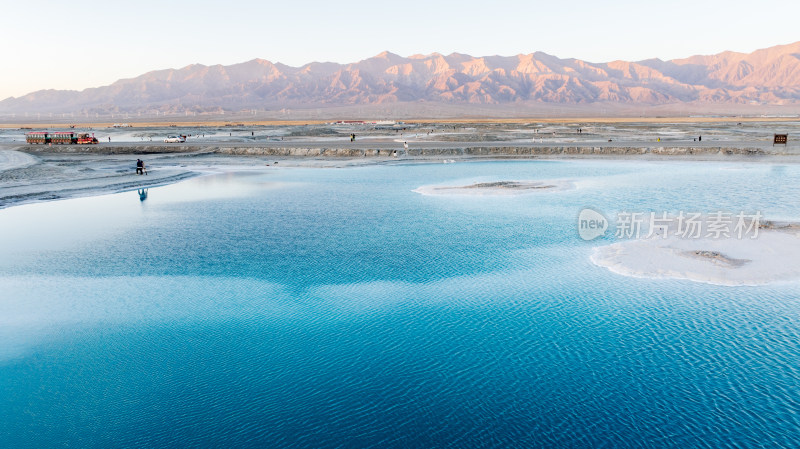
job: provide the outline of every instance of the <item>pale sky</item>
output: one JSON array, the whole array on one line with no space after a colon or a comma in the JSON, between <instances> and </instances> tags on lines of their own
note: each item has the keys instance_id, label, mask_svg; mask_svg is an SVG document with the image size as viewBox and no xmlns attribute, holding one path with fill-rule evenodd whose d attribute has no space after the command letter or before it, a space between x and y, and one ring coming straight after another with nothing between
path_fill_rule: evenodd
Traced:
<instances>
[{"instance_id":1,"label":"pale sky","mask_svg":"<svg viewBox=\"0 0 800 449\"><path fill-rule=\"evenodd\" d=\"M400 55L462 52L473 56L508 55L541 51L563 58L577 58L593 62L652 58L671 59L731 50L743 52L800 41L800 34L793 22L800 16L800 1L701 1L601 0L550 1L399 1L297 0L269 1L145 0L123 2L88 0L13 0L0 7L4 21L0 29L2 60L0 67L0 99L43 89L82 89L110 84L118 79L134 77L155 69L178 68L194 63L226 65L260 58L297 67L312 61L355 62L387 50Z\"/></svg>"}]
</instances>

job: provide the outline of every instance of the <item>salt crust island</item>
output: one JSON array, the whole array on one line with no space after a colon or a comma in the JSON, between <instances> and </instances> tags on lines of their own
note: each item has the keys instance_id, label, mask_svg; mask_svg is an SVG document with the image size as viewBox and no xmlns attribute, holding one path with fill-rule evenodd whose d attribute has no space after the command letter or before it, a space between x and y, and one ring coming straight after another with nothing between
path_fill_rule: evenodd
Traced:
<instances>
[{"instance_id":1,"label":"salt crust island","mask_svg":"<svg viewBox=\"0 0 800 449\"><path fill-rule=\"evenodd\" d=\"M797 256L800 252L800 225L793 223L764 222L755 239L745 235L742 239L733 234L726 238L681 238L671 234L666 238L656 235L650 237L623 241L595 248L591 258L593 263L622 275L643 278L664 278L681 279L725 286L753 286L800 279L800 267Z\"/></svg>"}]
</instances>

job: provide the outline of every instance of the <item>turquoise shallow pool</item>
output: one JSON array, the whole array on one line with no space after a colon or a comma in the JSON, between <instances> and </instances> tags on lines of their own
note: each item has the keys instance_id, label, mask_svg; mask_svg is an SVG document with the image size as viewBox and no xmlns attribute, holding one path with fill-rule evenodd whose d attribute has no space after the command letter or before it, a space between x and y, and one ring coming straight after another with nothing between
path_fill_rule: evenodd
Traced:
<instances>
[{"instance_id":1,"label":"turquoise shallow pool","mask_svg":"<svg viewBox=\"0 0 800 449\"><path fill-rule=\"evenodd\" d=\"M621 210L656 211L759 210L773 219L800 220L798 165L571 162L483 162L325 169L299 168L214 175L149 190L144 201L134 192L0 209L0 446L5 447L434 447L800 447L800 284L790 282L758 287L723 287L685 281L625 278L590 263L592 248L611 239L585 243L577 236L576 219L581 208L592 207L610 216ZM411 190L427 185L507 180L572 180L575 189L513 196L424 196Z\"/></svg>"}]
</instances>

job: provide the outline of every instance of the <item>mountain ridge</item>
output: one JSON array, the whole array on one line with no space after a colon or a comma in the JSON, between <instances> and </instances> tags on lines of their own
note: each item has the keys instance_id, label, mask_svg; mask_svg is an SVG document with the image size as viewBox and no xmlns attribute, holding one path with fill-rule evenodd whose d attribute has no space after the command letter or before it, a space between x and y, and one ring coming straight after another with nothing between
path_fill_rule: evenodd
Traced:
<instances>
[{"instance_id":1,"label":"mountain ridge","mask_svg":"<svg viewBox=\"0 0 800 449\"><path fill-rule=\"evenodd\" d=\"M194 112L295 107L331 107L401 103L457 105L492 105L496 107L611 104L653 106L668 105L789 105L800 104L800 42L743 53L728 51L712 55L700 55L665 61L656 58L637 61L615 61L594 63L572 58L563 59L541 52L503 56L496 55L475 57L461 53L402 56L386 51L354 63L313 62L295 67L258 58L226 66L194 64L179 68L150 71L137 77L121 79L108 85L76 91L47 89L0 101L0 113L67 112L89 113L161 111L166 112Z\"/></svg>"}]
</instances>

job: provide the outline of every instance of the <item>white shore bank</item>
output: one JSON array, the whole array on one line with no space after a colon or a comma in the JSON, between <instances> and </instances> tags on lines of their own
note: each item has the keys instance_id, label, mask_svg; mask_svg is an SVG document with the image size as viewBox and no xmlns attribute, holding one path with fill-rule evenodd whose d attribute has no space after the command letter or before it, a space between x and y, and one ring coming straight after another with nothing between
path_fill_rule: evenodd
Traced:
<instances>
[{"instance_id":1,"label":"white shore bank","mask_svg":"<svg viewBox=\"0 0 800 449\"><path fill-rule=\"evenodd\" d=\"M727 286L758 285L787 281L800 281L800 229L794 226L786 229L761 229L756 238L687 239L670 236L665 239L658 236L620 242L596 248L591 257L593 263L622 275L643 278L681 279Z\"/></svg>"}]
</instances>

